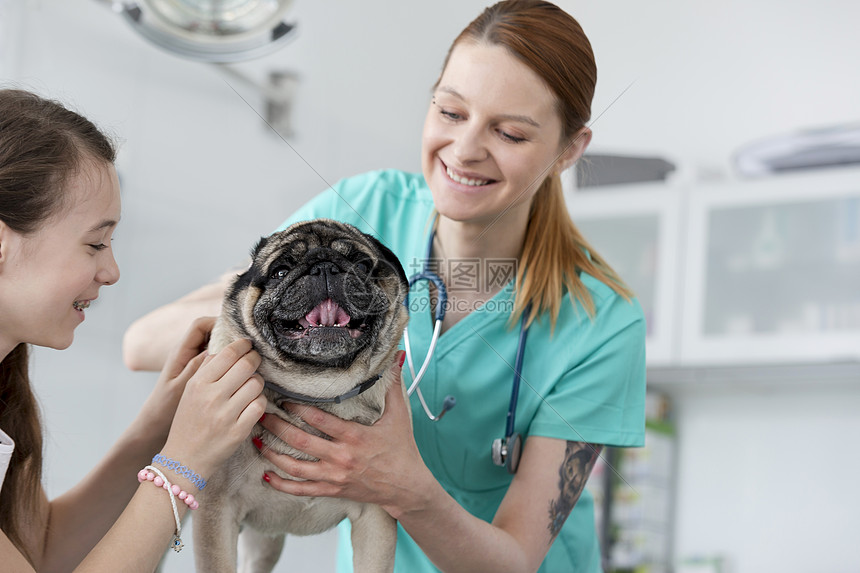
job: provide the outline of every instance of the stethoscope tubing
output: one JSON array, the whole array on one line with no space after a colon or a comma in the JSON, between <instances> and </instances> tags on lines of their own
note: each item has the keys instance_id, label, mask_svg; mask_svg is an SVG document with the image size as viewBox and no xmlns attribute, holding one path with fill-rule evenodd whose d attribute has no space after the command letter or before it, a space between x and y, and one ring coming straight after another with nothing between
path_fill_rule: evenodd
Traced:
<instances>
[{"instance_id":1,"label":"stethoscope tubing","mask_svg":"<svg viewBox=\"0 0 860 573\"><path fill-rule=\"evenodd\" d=\"M427 355L416 376L411 350L411 344L409 338L408 330L404 328L404 344L406 352L408 366L413 379L412 383L407 391L407 395L411 396L418 389L418 385L423 377L428 367L438 341L441 329L441 320L436 320L433 333Z\"/></svg>"},{"instance_id":2,"label":"stethoscope tubing","mask_svg":"<svg viewBox=\"0 0 860 573\"><path fill-rule=\"evenodd\" d=\"M510 438L514 433L516 407L518 402L518 396L522 374L525 347L529 328L527 322L532 305L528 305L523 313L514 367L514 378L512 388L509 408L507 413L505 438Z\"/></svg>"},{"instance_id":3,"label":"stethoscope tubing","mask_svg":"<svg viewBox=\"0 0 860 573\"><path fill-rule=\"evenodd\" d=\"M411 345L409 340L408 329L404 329L404 343L406 350L407 360L413 380L413 382L407 391L407 396L411 396L413 392L417 393L418 398L426 414L431 421L437 421L457 402L451 397L446 397L443 409L438 416L434 415L428 406L418 385L423 377L435 350L441 328L441 320L436 320L435 323L433 336L431 339L431 343L428 349L428 353L417 375L415 374L414 365L411 356Z\"/></svg>"},{"instance_id":4,"label":"stethoscope tubing","mask_svg":"<svg viewBox=\"0 0 860 573\"><path fill-rule=\"evenodd\" d=\"M408 363L413 380L407 392L410 396L416 390L428 367L441 333L441 328L445 315L447 303L447 288L439 275L425 268L425 269L409 278L408 285L409 289L406 294L405 303L409 309L409 296L414 284L422 280L430 281L436 287L438 298L434 319L434 329L428 352L416 376L409 337L408 328L404 328L404 343Z\"/></svg>"},{"instance_id":5,"label":"stethoscope tubing","mask_svg":"<svg viewBox=\"0 0 860 573\"><path fill-rule=\"evenodd\" d=\"M436 345L441 334L441 328L447 305L447 290L444 282L439 275L426 268L409 278L405 304L409 309L409 293L416 282L423 280L429 281L436 287L438 299L435 311L434 322L434 328L427 354L416 375L411 349L408 328L404 328L404 345L409 369L413 381L407 391L407 396L411 396L415 391L426 414L431 421L437 421L453 405L446 402L446 406L438 416L433 415L426 403L422 393L418 387L426 372L435 351ZM425 261L429 261L430 252L432 245L433 233L431 233L427 249Z\"/></svg>"},{"instance_id":6,"label":"stethoscope tubing","mask_svg":"<svg viewBox=\"0 0 860 573\"><path fill-rule=\"evenodd\" d=\"M426 414L431 421L438 421L457 401L452 397L446 397L441 413L437 416L431 412L420 390L419 385L425 374L432 358L441 333L441 326L444 319L447 303L447 290L444 282L439 275L429 270L426 265L430 258L433 239L435 233L431 231L426 250L425 269L409 278L408 283L409 289L406 294L405 303L409 309L409 295L413 285L419 281L424 280L433 283L437 290L438 299L435 311L433 332L426 356L416 375L408 329L404 327L404 344L408 366L413 380L407 391L407 397L416 392L420 402ZM529 328L527 323L532 305L528 305L523 314L514 367L514 376L509 406L506 418L505 441L509 440L514 435L515 415L518 399L527 336Z\"/></svg>"}]
</instances>

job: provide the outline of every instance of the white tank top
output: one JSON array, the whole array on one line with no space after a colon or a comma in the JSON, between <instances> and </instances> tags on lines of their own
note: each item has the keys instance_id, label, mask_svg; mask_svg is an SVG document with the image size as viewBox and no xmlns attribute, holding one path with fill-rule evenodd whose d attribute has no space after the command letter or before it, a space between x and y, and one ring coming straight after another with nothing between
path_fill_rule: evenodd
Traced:
<instances>
[{"instance_id":1,"label":"white tank top","mask_svg":"<svg viewBox=\"0 0 860 573\"><path fill-rule=\"evenodd\" d=\"M14 448L14 441L0 429L0 489L2 489L2 485L9 465Z\"/></svg>"}]
</instances>

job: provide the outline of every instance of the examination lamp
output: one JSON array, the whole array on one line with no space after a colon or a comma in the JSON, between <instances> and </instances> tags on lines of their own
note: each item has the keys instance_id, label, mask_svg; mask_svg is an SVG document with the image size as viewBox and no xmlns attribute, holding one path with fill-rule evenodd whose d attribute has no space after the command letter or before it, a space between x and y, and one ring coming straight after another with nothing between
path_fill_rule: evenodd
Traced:
<instances>
[{"instance_id":1,"label":"examination lamp","mask_svg":"<svg viewBox=\"0 0 860 573\"><path fill-rule=\"evenodd\" d=\"M113 0L112 5L115 11L120 12L137 32L158 46L177 55L193 60L209 63L233 63L259 57L280 48L291 36L295 26L282 20L284 13L291 4L292 0Z\"/></svg>"}]
</instances>

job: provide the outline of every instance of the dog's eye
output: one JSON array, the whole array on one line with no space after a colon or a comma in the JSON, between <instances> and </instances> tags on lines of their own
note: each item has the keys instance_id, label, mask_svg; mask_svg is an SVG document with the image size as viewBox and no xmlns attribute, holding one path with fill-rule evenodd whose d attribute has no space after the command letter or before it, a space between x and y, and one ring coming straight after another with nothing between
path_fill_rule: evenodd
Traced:
<instances>
[{"instance_id":1,"label":"dog's eye","mask_svg":"<svg viewBox=\"0 0 860 573\"><path fill-rule=\"evenodd\" d=\"M279 267L274 269L271 273L271 278L276 279L282 279L286 277L289 272L289 269L285 267Z\"/></svg>"},{"instance_id":2,"label":"dog's eye","mask_svg":"<svg viewBox=\"0 0 860 573\"><path fill-rule=\"evenodd\" d=\"M358 262L356 265L356 270L357 270L363 274L367 274L369 270L369 267L367 263L363 262Z\"/></svg>"}]
</instances>

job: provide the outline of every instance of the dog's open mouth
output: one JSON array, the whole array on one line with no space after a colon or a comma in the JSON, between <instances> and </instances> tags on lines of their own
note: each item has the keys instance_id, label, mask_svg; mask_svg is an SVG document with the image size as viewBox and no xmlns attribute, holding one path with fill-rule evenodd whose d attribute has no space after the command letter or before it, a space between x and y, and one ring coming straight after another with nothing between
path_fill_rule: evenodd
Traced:
<instances>
[{"instance_id":1,"label":"dog's open mouth","mask_svg":"<svg viewBox=\"0 0 860 573\"><path fill-rule=\"evenodd\" d=\"M297 321L281 321L278 326L283 335L291 339L298 339L308 336L341 336L345 334L354 339L360 337L368 327L367 321L363 319L354 319L341 307L330 298L323 301L315 307L306 315Z\"/></svg>"}]
</instances>

